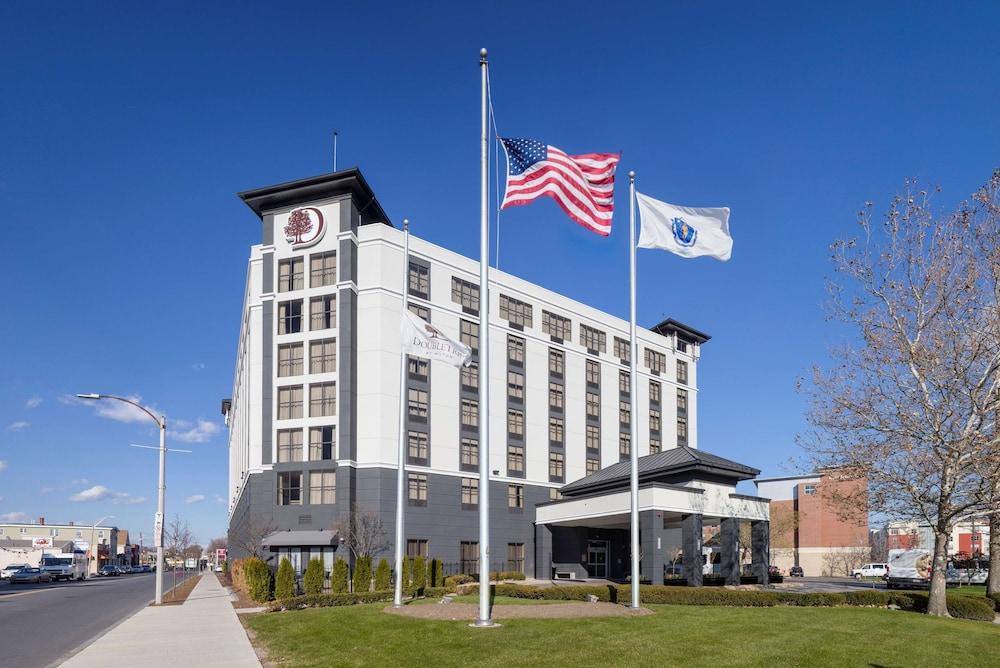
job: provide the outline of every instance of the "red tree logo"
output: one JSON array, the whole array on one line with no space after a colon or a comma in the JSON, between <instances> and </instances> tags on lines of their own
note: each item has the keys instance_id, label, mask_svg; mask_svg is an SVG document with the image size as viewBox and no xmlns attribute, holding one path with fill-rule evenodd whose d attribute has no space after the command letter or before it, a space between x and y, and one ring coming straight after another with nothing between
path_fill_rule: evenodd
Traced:
<instances>
[{"instance_id":1,"label":"red tree logo","mask_svg":"<svg viewBox=\"0 0 1000 668\"><path fill-rule=\"evenodd\" d=\"M313 226L309 215L305 209L298 209L291 213L288 224L284 227L284 231L287 237L294 237L294 243L298 244L302 242L302 235L306 234L312 230Z\"/></svg>"}]
</instances>

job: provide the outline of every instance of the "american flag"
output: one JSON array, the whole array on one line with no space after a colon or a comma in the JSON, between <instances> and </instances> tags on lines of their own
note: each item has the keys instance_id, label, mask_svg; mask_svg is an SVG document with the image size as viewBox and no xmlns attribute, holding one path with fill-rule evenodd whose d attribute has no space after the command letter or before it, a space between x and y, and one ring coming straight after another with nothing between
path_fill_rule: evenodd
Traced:
<instances>
[{"instance_id":1,"label":"american flag","mask_svg":"<svg viewBox=\"0 0 1000 668\"><path fill-rule=\"evenodd\" d=\"M501 208L526 204L542 196L552 196L568 216L585 227L603 236L610 234L613 211L614 176L620 154L594 153L572 156L556 148L531 139L501 138L508 158L508 172L505 195Z\"/></svg>"}]
</instances>

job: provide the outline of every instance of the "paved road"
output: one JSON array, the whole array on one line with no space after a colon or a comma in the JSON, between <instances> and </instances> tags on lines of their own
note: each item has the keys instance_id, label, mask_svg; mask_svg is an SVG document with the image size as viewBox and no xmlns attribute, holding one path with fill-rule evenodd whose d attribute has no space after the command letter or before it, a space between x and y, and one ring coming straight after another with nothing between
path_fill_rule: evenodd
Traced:
<instances>
[{"instance_id":1,"label":"paved road","mask_svg":"<svg viewBox=\"0 0 1000 668\"><path fill-rule=\"evenodd\" d=\"M109 578L93 578L82 582L18 585L0 582L0 665L24 668L39 668L56 665L152 601L155 591L155 578L153 574L134 574ZM167 572L164 585L166 590L173 585L172 573ZM183 574L178 574L178 582L183 580Z\"/></svg>"}]
</instances>

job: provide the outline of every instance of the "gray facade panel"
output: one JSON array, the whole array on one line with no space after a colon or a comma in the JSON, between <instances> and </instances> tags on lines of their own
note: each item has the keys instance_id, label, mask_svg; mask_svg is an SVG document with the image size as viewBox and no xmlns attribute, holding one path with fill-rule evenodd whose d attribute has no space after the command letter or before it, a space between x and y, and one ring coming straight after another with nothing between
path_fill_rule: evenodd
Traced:
<instances>
[{"instance_id":1,"label":"gray facade panel","mask_svg":"<svg viewBox=\"0 0 1000 668\"><path fill-rule=\"evenodd\" d=\"M265 214L262 218L262 245L273 245L274 241L274 214Z\"/></svg>"},{"instance_id":2,"label":"gray facade panel","mask_svg":"<svg viewBox=\"0 0 1000 668\"><path fill-rule=\"evenodd\" d=\"M267 252L262 254L262 293L266 294L274 291L274 252Z\"/></svg>"},{"instance_id":3,"label":"gray facade panel","mask_svg":"<svg viewBox=\"0 0 1000 668\"><path fill-rule=\"evenodd\" d=\"M267 300L262 303L262 325L261 404L261 434L262 464L269 464L273 462L272 443L273 397L273 343L274 321L274 301Z\"/></svg>"},{"instance_id":4,"label":"gray facade panel","mask_svg":"<svg viewBox=\"0 0 1000 668\"><path fill-rule=\"evenodd\" d=\"M356 335L357 327L357 295L352 289L343 289L338 292L338 335L337 339L338 357L338 412L339 416L338 457L342 459L355 459L357 454L357 341Z\"/></svg>"}]
</instances>

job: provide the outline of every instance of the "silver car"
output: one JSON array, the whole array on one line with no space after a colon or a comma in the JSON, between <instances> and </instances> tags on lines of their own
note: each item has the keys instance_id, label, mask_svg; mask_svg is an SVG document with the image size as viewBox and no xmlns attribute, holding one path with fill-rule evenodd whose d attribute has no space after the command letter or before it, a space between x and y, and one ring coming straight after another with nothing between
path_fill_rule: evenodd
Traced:
<instances>
[{"instance_id":1,"label":"silver car","mask_svg":"<svg viewBox=\"0 0 1000 668\"><path fill-rule=\"evenodd\" d=\"M16 572L24 568L28 568L28 564L22 563L20 564L11 564L3 568L0 572L0 580L9 580L12 575Z\"/></svg>"},{"instance_id":2,"label":"silver car","mask_svg":"<svg viewBox=\"0 0 1000 668\"><path fill-rule=\"evenodd\" d=\"M11 575L10 580L11 584L26 583L32 583L51 582L51 577L49 573L38 568L32 567L23 568Z\"/></svg>"}]
</instances>

